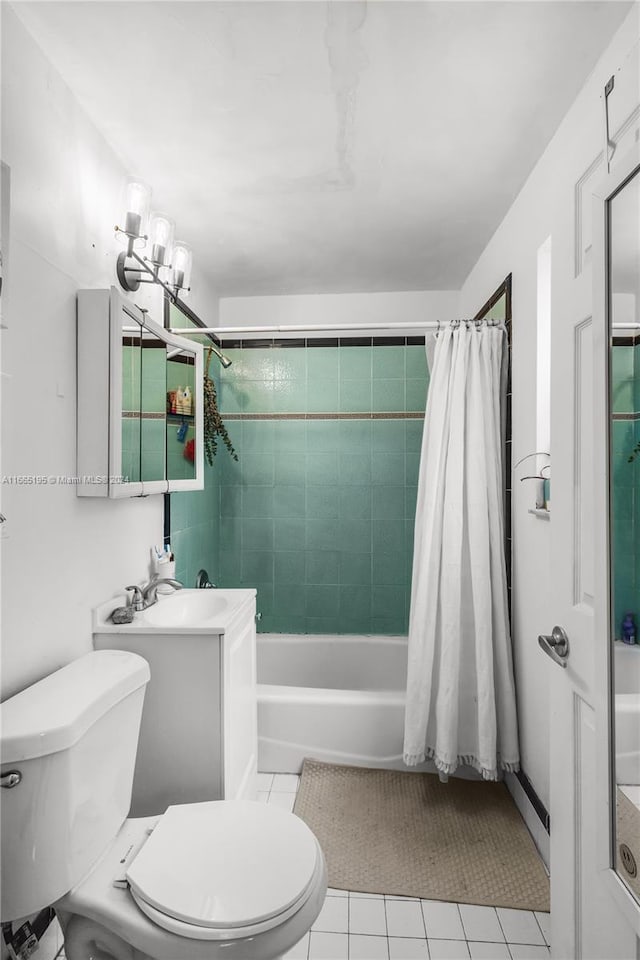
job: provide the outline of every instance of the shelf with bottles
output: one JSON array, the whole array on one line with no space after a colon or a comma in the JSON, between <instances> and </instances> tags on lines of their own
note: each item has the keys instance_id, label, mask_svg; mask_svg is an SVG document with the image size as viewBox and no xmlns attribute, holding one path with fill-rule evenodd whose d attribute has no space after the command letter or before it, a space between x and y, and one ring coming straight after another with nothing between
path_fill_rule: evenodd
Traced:
<instances>
[{"instance_id":1,"label":"shelf with bottles","mask_svg":"<svg viewBox=\"0 0 640 960\"><path fill-rule=\"evenodd\" d=\"M190 423L194 423L196 417L192 414L186 414L170 412L167 412L166 416L167 422L177 423L184 422Z\"/></svg>"}]
</instances>

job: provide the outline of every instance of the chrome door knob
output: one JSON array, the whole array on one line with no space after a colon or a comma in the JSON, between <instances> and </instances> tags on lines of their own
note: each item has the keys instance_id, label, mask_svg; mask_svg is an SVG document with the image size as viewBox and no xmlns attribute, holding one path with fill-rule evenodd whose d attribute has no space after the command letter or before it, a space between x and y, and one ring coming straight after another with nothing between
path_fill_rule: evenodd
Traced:
<instances>
[{"instance_id":1,"label":"chrome door knob","mask_svg":"<svg viewBox=\"0 0 640 960\"><path fill-rule=\"evenodd\" d=\"M559 665L566 668L570 648L568 638L563 628L559 626L555 626L552 631L552 635L538 635L538 643L544 652Z\"/></svg>"}]
</instances>

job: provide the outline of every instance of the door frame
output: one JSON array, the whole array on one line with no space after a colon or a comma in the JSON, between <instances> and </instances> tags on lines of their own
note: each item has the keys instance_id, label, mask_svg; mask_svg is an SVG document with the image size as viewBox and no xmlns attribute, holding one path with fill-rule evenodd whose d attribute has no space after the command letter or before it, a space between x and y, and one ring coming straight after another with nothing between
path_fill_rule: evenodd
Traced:
<instances>
[{"instance_id":1,"label":"door frame","mask_svg":"<svg viewBox=\"0 0 640 960\"><path fill-rule=\"evenodd\" d=\"M640 175L640 145L635 145L633 149L622 157L593 193L593 316L594 448L594 553L596 593L594 608L595 646L594 653L594 682L596 725L596 769L597 867L607 890L616 905L640 938L640 905L615 871L615 827L614 768L613 677L611 647L611 600L610 577L611 562L610 449L610 347L609 228L608 205L613 196L635 175Z\"/></svg>"}]
</instances>

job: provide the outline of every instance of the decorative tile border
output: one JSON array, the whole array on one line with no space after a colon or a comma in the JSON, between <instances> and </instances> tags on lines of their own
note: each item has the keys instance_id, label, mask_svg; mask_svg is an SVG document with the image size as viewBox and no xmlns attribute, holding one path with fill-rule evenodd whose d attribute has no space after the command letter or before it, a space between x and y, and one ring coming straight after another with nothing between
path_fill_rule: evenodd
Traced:
<instances>
[{"instance_id":1,"label":"decorative tile border","mask_svg":"<svg viewBox=\"0 0 640 960\"><path fill-rule=\"evenodd\" d=\"M381 412L346 412L324 413L320 412L308 413L226 413L222 411L221 415L225 421L239 421L250 420L254 421L315 420L387 420L424 419L425 413L417 411Z\"/></svg>"},{"instance_id":2,"label":"decorative tile border","mask_svg":"<svg viewBox=\"0 0 640 960\"><path fill-rule=\"evenodd\" d=\"M623 413L619 412L610 414L613 421L633 421L640 420L640 410L635 412Z\"/></svg>"},{"instance_id":3,"label":"decorative tile border","mask_svg":"<svg viewBox=\"0 0 640 960\"><path fill-rule=\"evenodd\" d=\"M168 416L175 416L175 414L168 414L159 412L122 411L122 419L132 419L155 420L164 420Z\"/></svg>"},{"instance_id":4,"label":"decorative tile border","mask_svg":"<svg viewBox=\"0 0 640 960\"><path fill-rule=\"evenodd\" d=\"M640 345L640 332L624 336L613 336L612 341L612 346L616 347L621 346L632 346Z\"/></svg>"},{"instance_id":5,"label":"decorative tile border","mask_svg":"<svg viewBox=\"0 0 640 960\"><path fill-rule=\"evenodd\" d=\"M249 349L253 348L266 349L308 348L321 347L361 347L366 346L373 347L396 346L424 346L425 336L421 336L343 337L326 337L322 336L302 338L249 338L243 339L225 338L220 341L221 349Z\"/></svg>"}]
</instances>

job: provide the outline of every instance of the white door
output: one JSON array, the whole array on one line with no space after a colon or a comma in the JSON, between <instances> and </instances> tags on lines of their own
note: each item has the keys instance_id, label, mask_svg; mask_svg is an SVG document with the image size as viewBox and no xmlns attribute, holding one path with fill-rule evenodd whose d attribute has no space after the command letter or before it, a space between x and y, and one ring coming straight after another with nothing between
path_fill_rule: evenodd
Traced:
<instances>
[{"instance_id":1,"label":"white door","mask_svg":"<svg viewBox=\"0 0 640 960\"><path fill-rule=\"evenodd\" d=\"M637 960L637 940L629 915L615 900L599 859L598 836L608 828L597 800L596 743L598 726L607 720L596 708L603 691L602 646L608 641L602 630L602 607L608 595L605 563L595 561L594 545L602 540L597 533L598 522L606 525L607 506L601 502L601 488L596 482L596 469L603 471L606 446L604 417L594 417L594 363L607 364L606 339L595 332L591 268L574 277L571 250L562 248L554 241L552 272L552 378L551 397L552 427L552 523L553 593L550 599L548 635L556 624L565 630L570 645L565 667L548 658L551 713L551 922L552 956L558 960L589 958L601 960Z\"/></svg>"}]
</instances>

